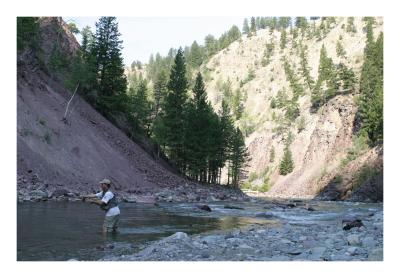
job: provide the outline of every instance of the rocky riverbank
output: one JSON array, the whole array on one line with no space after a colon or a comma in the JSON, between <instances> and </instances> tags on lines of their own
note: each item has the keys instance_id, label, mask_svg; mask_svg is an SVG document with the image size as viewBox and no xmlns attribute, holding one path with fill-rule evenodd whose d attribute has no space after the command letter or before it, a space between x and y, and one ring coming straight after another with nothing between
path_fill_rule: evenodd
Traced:
<instances>
[{"instance_id":1,"label":"rocky riverbank","mask_svg":"<svg viewBox=\"0 0 400 278\"><path fill-rule=\"evenodd\" d=\"M202 185L188 182L175 186L166 186L156 191L146 190L113 190L121 202L138 203L176 202L202 202L225 201L249 201L251 198L238 189L234 189L226 186L212 185ZM64 201L81 201L84 194L96 193L95 187L78 190L76 188L72 189L62 184L54 185L47 184L35 178L29 181L21 175L17 180L17 202Z\"/></svg>"},{"instance_id":2,"label":"rocky riverbank","mask_svg":"<svg viewBox=\"0 0 400 278\"><path fill-rule=\"evenodd\" d=\"M109 255L103 260L142 261L294 261L379 261L383 260L383 211L379 210L374 212L367 212L358 218L340 219L332 224L322 221L318 223L299 222L295 223L285 223L275 226L260 224L251 224L245 228L222 232L218 231L204 234L190 236L183 232L178 232L168 237L152 242L141 247L139 251L130 255ZM269 218L274 216L266 214L263 218Z\"/></svg>"}]
</instances>

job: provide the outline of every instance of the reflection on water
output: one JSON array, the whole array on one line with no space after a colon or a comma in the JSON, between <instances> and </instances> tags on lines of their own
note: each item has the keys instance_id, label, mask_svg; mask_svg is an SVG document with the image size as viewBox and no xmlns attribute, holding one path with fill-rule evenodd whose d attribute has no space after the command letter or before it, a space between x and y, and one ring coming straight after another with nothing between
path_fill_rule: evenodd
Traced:
<instances>
[{"instance_id":1,"label":"reflection on water","mask_svg":"<svg viewBox=\"0 0 400 278\"><path fill-rule=\"evenodd\" d=\"M120 228L118 234L105 237L100 233L104 214L97 206L85 203L47 202L43 203L26 203L18 204L17 217L17 260L67 260L73 258L83 260L93 260L98 259L104 255L101 251L102 246L111 243L115 244L125 243L136 247L142 243L170 235L178 231L194 234L217 229L229 229L247 224L255 220L237 217L223 217L219 218L176 215L171 210L143 204L121 204L121 211Z\"/></svg>"},{"instance_id":2,"label":"reflection on water","mask_svg":"<svg viewBox=\"0 0 400 278\"><path fill-rule=\"evenodd\" d=\"M336 202L308 202L316 211L309 211L303 208L287 209L276 207L266 208L265 204L246 202L234 204L245 209L242 210L228 209L224 207L227 203L217 202L208 204L213 212L206 212L195 208L195 204L182 203L178 204L165 203L159 207L143 204L121 204L121 216L119 234L103 237L101 233L101 229L104 213L97 206L78 202L73 203L61 202L43 203L19 203L17 213L17 260L67 260L73 258L81 260L94 260L102 258L110 253L129 254L137 250L139 245L180 231L192 234L216 230L223 230L241 227L253 223L266 224L270 226L283 225L287 223L302 225L309 225L314 223L337 224L346 216L364 216L376 211L382 211L382 204L371 204ZM271 220L262 217L262 212L273 216ZM106 249L112 243L112 248Z\"/></svg>"}]
</instances>

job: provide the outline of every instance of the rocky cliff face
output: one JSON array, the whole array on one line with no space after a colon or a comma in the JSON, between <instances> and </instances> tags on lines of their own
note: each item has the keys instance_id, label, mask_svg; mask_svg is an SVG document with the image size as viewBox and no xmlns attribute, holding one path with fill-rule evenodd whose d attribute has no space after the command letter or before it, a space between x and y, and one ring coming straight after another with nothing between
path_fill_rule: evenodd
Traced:
<instances>
[{"instance_id":1,"label":"rocky cliff face","mask_svg":"<svg viewBox=\"0 0 400 278\"><path fill-rule=\"evenodd\" d=\"M362 18L355 18L354 23L356 32L346 32L347 18L335 18L336 23L330 25L330 30L322 40L298 36L294 41L288 31L288 41L285 49L280 49L280 40L281 32L275 31L271 33L267 30L259 30L255 36L249 37L245 36L214 56L203 68L203 72L207 72L207 86L208 96L215 108L219 109L223 96L224 87L229 83L232 92L239 90L243 101L244 111L242 117L235 123L244 129L247 136L246 141L250 154L250 160L247 170L253 181L253 186L261 185L267 178L272 186L266 195L273 197L293 197L312 198L321 193L329 182L329 177L344 167L342 161L346 159L349 151L353 146L355 125L355 116L357 109L355 102L358 92L358 88L350 92L338 95L330 100L317 111L311 111L311 90L304 84L305 94L298 99L300 115L285 133L280 132L283 110L271 107L271 100L277 97L279 91L286 91L291 96L290 84L285 73L283 59L288 61L301 83L305 83L300 74L300 45L307 47L307 60L311 76L315 81L318 76L319 57L322 44L326 47L328 55L335 64L342 63L353 70L357 78L360 76L366 39ZM290 146L295 166L294 171L285 176L279 174L279 163L283 155L285 134L292 132L293 141ZM354 160L352 164L378 163L383 160L382 152L365 160ZM263 63L267 42L274 45L269 64ZM383 29L383 18L376 18L376 24L374 28L375 38ZM348 198L349 187L342 186L339 199ZM345 55L338 55L336 49L337 41L344 47ZM359 173L356 169L349 166L347 174L355 176ZM304 129L299 129L300 119L304 121ZM274 160L270 157L272 148L276 154ZM357 155L364 155L367 149ZM315 24L318 29L320 20ZM326 198L334 197L322 194Z\"/></svg>"}]
</instances>

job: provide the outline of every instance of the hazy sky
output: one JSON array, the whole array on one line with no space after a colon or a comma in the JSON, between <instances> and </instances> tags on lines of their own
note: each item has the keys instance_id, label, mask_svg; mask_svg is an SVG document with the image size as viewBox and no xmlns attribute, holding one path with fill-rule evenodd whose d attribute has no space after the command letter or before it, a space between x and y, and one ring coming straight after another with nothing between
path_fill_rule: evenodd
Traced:
<instances>
[{"instance_id":1,"label":"hazy sky","mask_svg":"<svg viewBox=\"0 0 400 278\"><path fill-rule=\"evenodd\" d=\"M204 44L204 37L209 34L213 34L217 39L223 32L228 31L231 26L235 24L241 30L244 17L117 17L119 25L119 30L122 35L124 49L122 51L125 65L130 65L134 60L138 60L147 63L150 55L158 52L162 55L165 56L171 47L177 48L180 46L190 46L195 39L200 44ZM99 19L96 17L64 17L65 22L74 22L80 30L87 25L91 27L93 32L95 32L95 22ZM78 34L77 38L80 43L81 38Z\"/></svg>"}]
</instances>

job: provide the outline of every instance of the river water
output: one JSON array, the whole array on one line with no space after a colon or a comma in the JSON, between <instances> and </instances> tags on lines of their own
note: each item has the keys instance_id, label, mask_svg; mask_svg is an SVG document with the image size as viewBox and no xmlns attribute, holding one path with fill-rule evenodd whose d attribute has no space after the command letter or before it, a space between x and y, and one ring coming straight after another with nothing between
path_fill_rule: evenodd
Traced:
<instances>
[{"instance_id":1,"label":"river water","mask_svg":"<svg viewBox=\"0 0 400 278\"><path fill-rule=\"evenodd\" d=\"M97 260L111 254L127 254L137 251L141 244L174 234L179 231L190 234L194 234L219 230L226 230L242 227L249 224L280 225L287 223L309 224L315 222L327 222L339 225L342 217L362 215L382 210L382 204L367 204L328 202L315 202L311 205L317 210L312 212L302 209L287 210L280 208L267 209L261 203L238 203L232 204L244 208L241 210L224 208L227 203L211 203L212 212L207 212L197 209L195 204L187 203L152 205L124 203L120 205L121 213L119 233L113 235L103 236L101 230L104 213L97 206L82 202L42 202L40 203L18 203L17 212L17 260L24 261L54 261L74 259L81 260ZM256 214L269 212L273 219L265 219Z\"/></svg>"}]
</instances>

